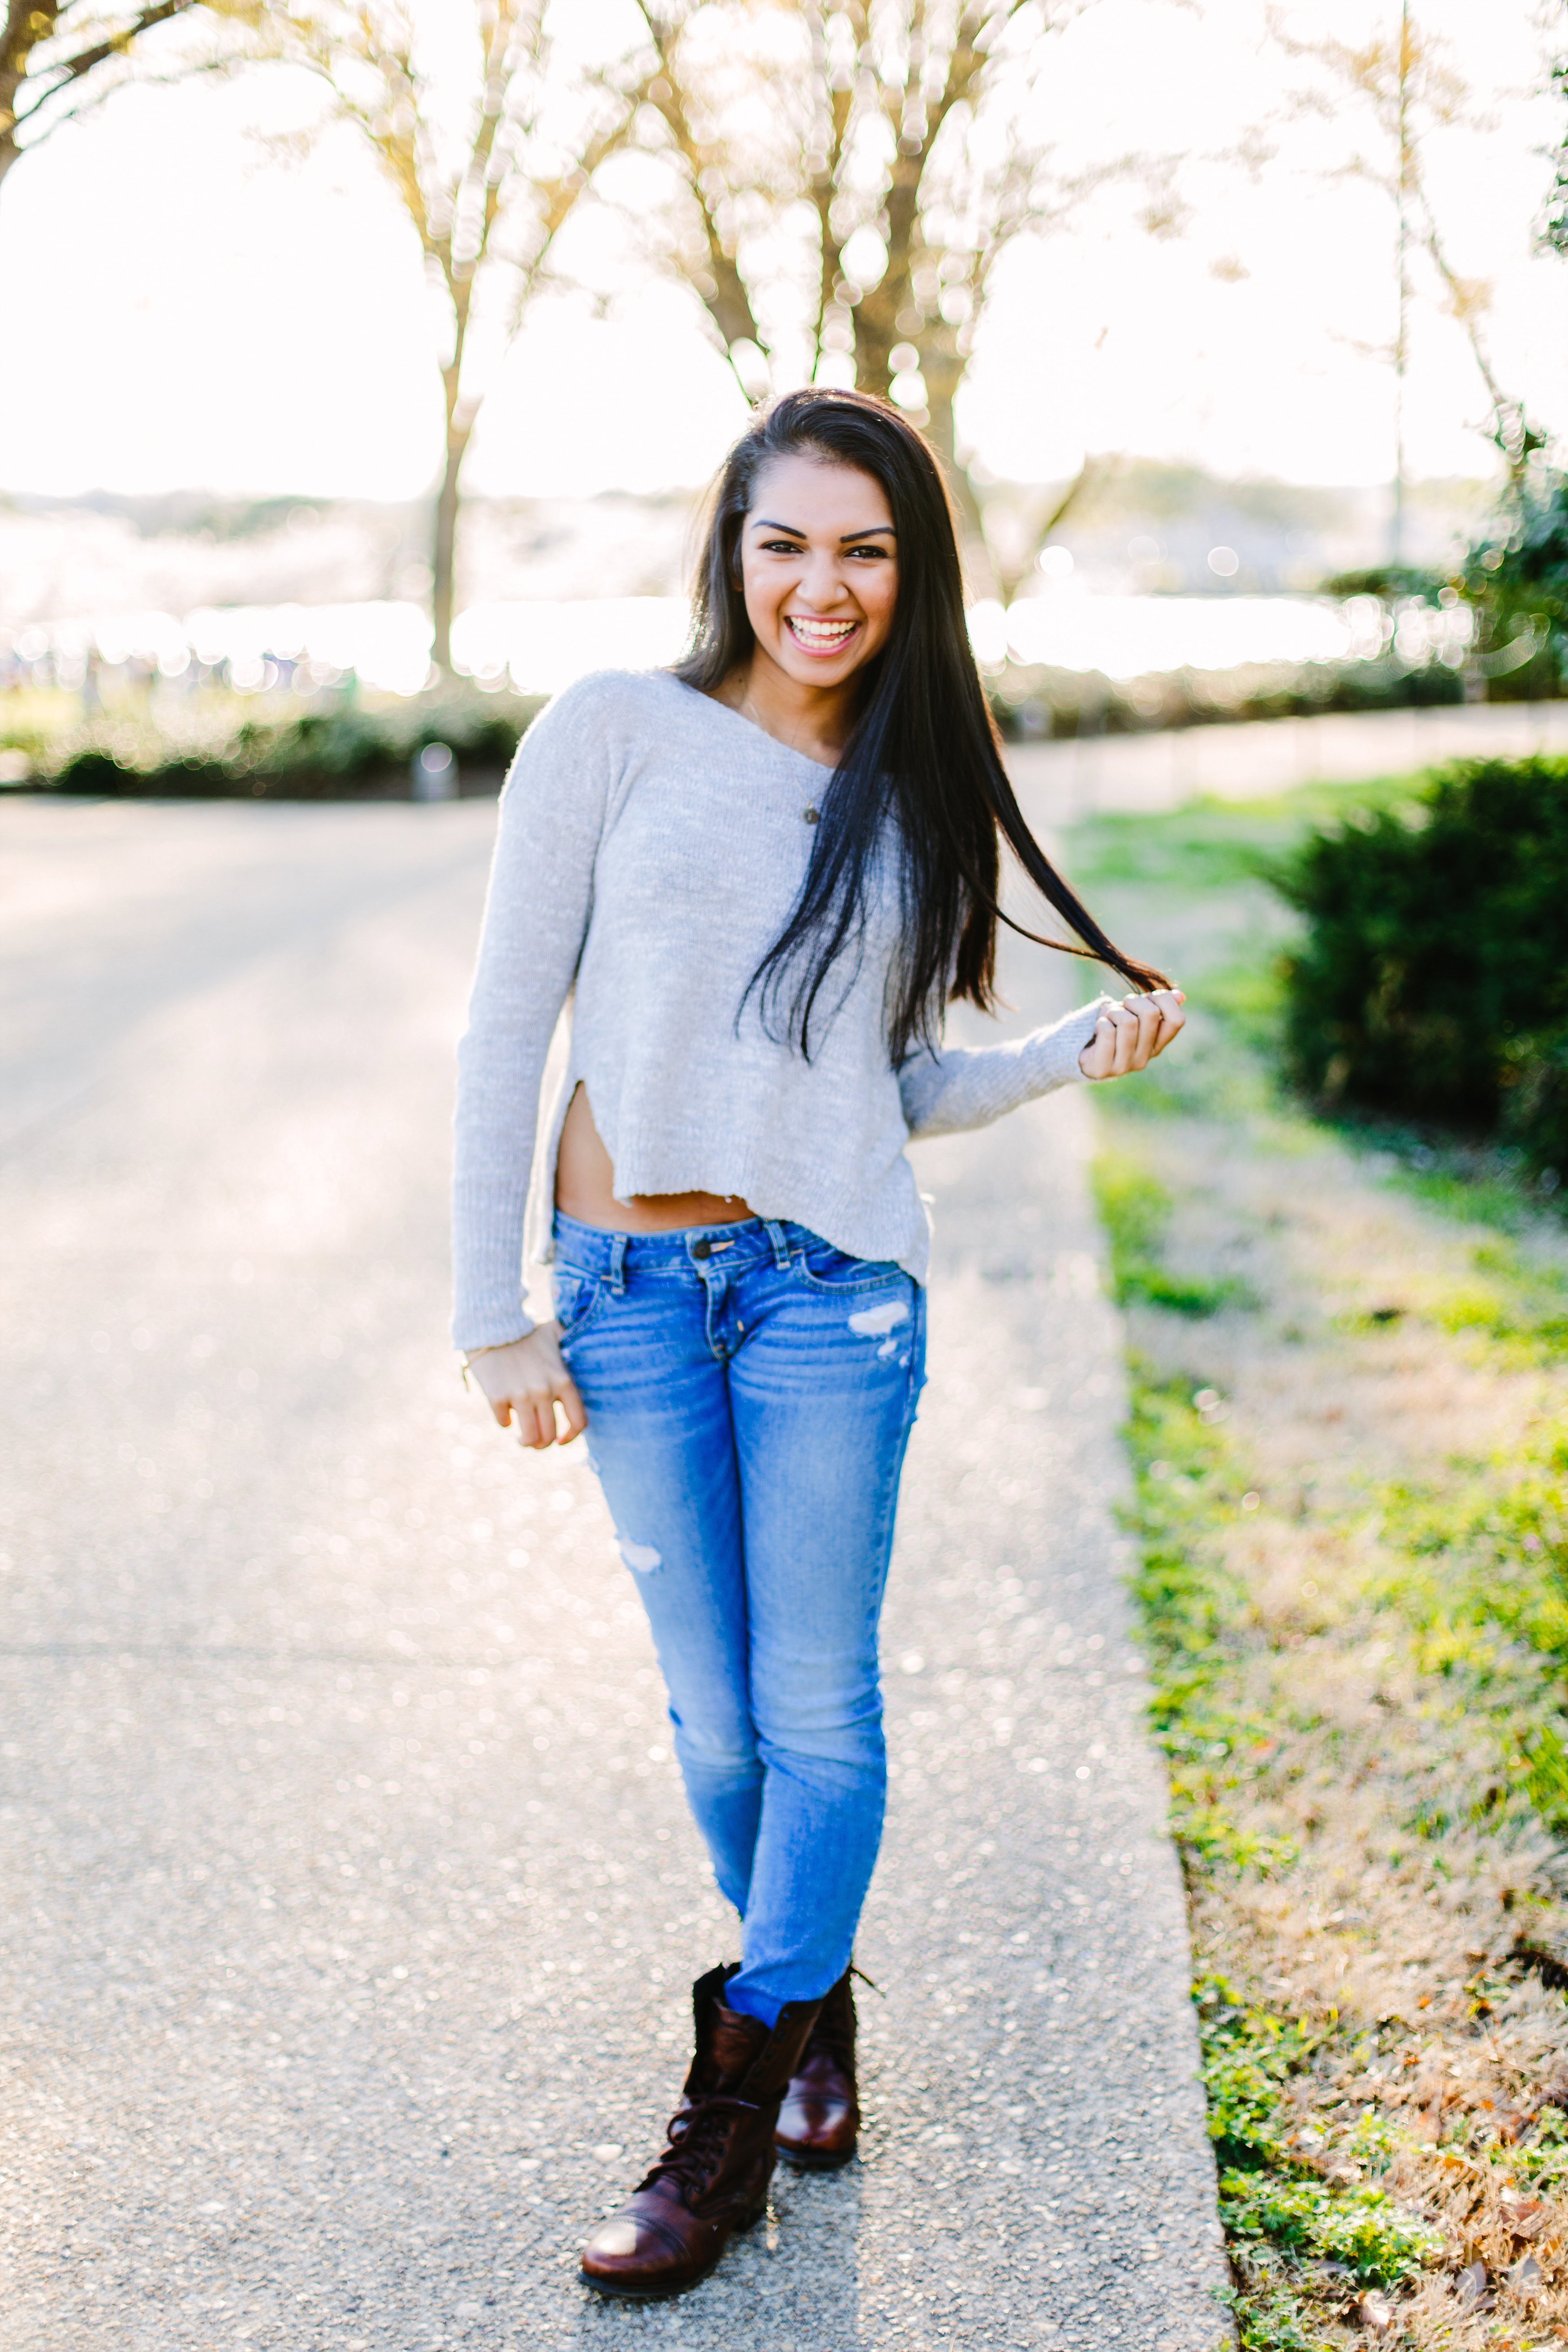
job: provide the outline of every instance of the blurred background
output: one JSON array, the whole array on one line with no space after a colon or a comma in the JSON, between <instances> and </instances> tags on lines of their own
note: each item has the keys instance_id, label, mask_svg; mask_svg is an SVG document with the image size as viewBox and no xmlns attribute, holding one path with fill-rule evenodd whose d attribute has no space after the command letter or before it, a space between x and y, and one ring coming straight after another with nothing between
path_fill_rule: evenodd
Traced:
<instances>
[{"instance_id":1,"label":"blurred background","mask_svg":"<svg viewBox=\"0 0 1568 2352\"><path fill-rule=\"evenodd\" d=\"M1568 422L1568 27L1530 0L1096 0L1096 5L820 6L802 0L423 0L273 6L245 0L29 8L13 0L0 89L0 779L7 785L254 794L491 789L537 700L590 667L663 661L683 640L683 566L696 498L754 399L810 379L883 391L928 427L948 461L966 533L975 639L1005 731L1022 740L1163 730L1226 719L1546 699L1562 690L1565 520L1552 438Z\"/></svg>"}]
</instances>

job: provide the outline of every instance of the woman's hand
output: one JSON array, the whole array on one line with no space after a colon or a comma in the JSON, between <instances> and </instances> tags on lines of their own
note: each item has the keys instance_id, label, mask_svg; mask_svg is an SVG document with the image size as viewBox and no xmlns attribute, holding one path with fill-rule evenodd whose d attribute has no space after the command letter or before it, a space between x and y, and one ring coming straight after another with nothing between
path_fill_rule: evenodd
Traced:
<instances>
[{"instance_id":1,"label":"woman's hand","mask_svg":"<svg viewBox=\"0 0 1568 2352\"><path fill-rule=\"evenodd\" d=\"M561 1358L557 1324L549 1321L510 1345L489 1349L473 1357L467 1366L469 1376L481 1389L498 1424L515 1426L518 1443L526 1448L541 1449L554 1443L568 1444L586 1428L587 1417L582 1402ZM559 1433L555 1408L559 1402L567 1426Z\"/></svg>"},{"instance_id":2,"label":"woman's hand","mask_svg":"<svg viewBox=\"0 0 1568 2352\"><path fill-rule=\"evenodd\" d=\"M1082 1075L1092 1081L1112 1078L1142 1069L1170 1044L1185 1024L1183 991L1163 989L1126 997L1122 1003L1103 1009L1092 1037L1081 1052L1078 1065Z\"/></svg>"}]
</instances>

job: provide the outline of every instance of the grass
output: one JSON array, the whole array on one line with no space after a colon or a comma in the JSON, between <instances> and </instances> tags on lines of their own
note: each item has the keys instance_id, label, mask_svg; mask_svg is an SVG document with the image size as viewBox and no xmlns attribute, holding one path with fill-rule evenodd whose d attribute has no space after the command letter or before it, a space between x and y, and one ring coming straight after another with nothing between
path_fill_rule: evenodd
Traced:
<instances>
[{"instance_id":1,"label":"grass","mask_svg":"<svg viewBox=\"0 0 1568 2352\"><path fill-rule=\"evenodd\" d=\"M1167 814L1091 818L1073 828L1069 863L1073 878L1097 906L1121 904L1137 909L1122 922L1142 927L1146 952L1149 910L1167 936L1160 951L1188 979L1201 970L1205 1007L1224 1032L1199 1039L1197 1053L1158 1066L1123 1115L1150 1118L1184 1110L1254 1111L1276 1096L1275 1055L1284 1004L1279 961L1296 927L1270 888L1270 877L1312 826L1343 819L1352 809L1413 807L1423 777L1388 776L1356 785L1322 784L1254 803L1201 801ZM1543 1181L1532 1179L1520 1149L1397 1118L1381 1121L1349 1108L1314 1124L1343 1138L1382 1180L1451 1216L1518 1234L1563 1208L1568 1197L1550 1171Z\"/></svg>"},{"instance_id":2,"label":"grass","mask_svg":"<svg viewBox=\"0 0 1568 2352\"><path fill-rule=\"evenodd\" d=\"M1205 2070L1242 2352L1320 2352L1372 2339L1433 2352L1512 2352L1568 2339L1568 1252L1559 1218L1482 1156L1316 1120L1281 1094L1272 1070L1273 964L1288 933L1261 874L1305 822L1353 796L1310 793L1270 803L1094 822L1069 842L1068 866L1112 931L1176 971L1189 991L1192 1034L1148 1078L1097 1092L1103 1145L1094 1181L1130 1342L1138 1592L1191 1912Z\"/></svg>"},{"instance_id":3,"label":"grass","mask_svg":"<svg viewBox=\"0 0 1568 2352\"><path fill-rule=\"evenodd\" d=\"M1076 883L1115 883L1210 892L1259 879L1313 826L1336 821L1356 808L1403 808L1414 804L1421 779L1399 773L1353 784L1320 783L1255 802L1200 798L1170 814L1149 816L1104 815L1084 819L1073 828L1071 868Z\"/></svg>"},{"instance_id":4,"label":"grass","mask_svg":"<svg viewBox=\"0 0 1568 2352\"><path fill-rule=\"evenodd\" d=\"M1230 1279L1215 1282L1173 1275L1163 1262L1163 1247L1172 1204L1163 1186L1131 1155L1105 1152L1098 1155L1091 1173L1094 1196L1110 1244L1113 1288L1119 1304L1151 1304L1189 1317L1209 1317L1227 1305L1246 1301L1245 1286Z\"/></svg>"}]
</instances>

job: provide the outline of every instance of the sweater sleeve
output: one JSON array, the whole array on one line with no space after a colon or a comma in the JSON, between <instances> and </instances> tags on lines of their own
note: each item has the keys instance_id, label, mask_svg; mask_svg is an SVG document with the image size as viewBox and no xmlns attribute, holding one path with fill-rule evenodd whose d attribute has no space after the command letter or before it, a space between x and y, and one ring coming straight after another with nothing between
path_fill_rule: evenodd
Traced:
<instances>
[{"instance_id":1,"label":"sweater sleeve","mask_svg":"<svg viewBox=\"0 0 1568 2352\"><path fill-rule=\"evenodd\" d=\"M1027 1102L1080 1078L1079 1055L1092 1036L1100 1012L1110 1000L1101 996L1051 1025L1018 1039L977 1048L918 1049L899 1068L899 1086L904 1118L912 1139L981 1128Z\"/></svg>"},{"instance_id":2,"label":"sweater sleeve","mask_svg":"<svg viewBox=\"0 0 1568 2352\"><path fill-rule=\"evenodd\" d=\"M544 1071L552 1034L575 978L591 909L594 863L605 820L614 752L593 678L568 689L534 722L520 745L505 785L466 1027L459 1047L454 1182L454 1342L462 1350L507 1343L534 1327L522 1304L524 1228Z\"/></svg>"}]
</instances>

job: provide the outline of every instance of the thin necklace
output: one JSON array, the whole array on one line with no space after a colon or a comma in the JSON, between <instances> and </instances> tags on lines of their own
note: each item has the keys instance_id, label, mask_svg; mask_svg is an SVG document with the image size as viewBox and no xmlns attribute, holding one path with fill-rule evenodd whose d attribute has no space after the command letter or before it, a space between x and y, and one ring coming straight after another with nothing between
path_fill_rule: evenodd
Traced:
<instances>
[{"instance_id":1,"label":"thin necklace","mask_svg":"<svg viewBox=\"0 0 1568 2352\"><path fill-rule=\"evenodd\" d=\"M798 744L777 735L764 722L752 701L750 688L747 683L738 710L738 715L745 717L765 732L800 756L815 760L814 753L802 751ZM819 761L815 764L825 764Z\"/></svg>"}]
</instances>

